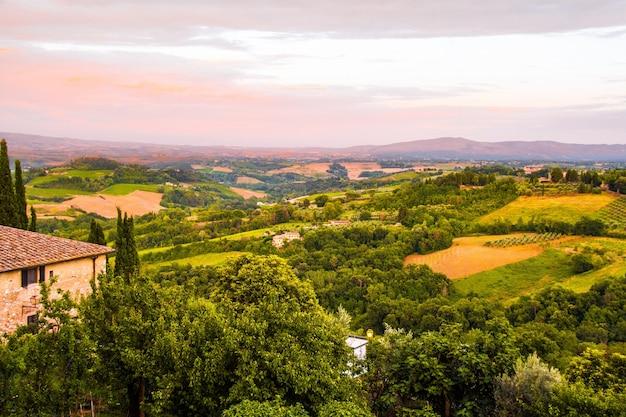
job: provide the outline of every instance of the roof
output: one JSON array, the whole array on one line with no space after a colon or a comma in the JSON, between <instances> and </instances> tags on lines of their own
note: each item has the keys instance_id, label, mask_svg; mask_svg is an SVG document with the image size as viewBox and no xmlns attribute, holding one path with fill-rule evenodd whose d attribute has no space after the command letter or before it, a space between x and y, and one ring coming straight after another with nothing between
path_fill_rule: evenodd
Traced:
<instances>
[{"instance_id":1,"label":"roof","mask_svg":"<svg viewBox=\"0 0 626 417\"><path fill-rule=\"evenodd\" d=\"M19 269L96 256L112 253L112 249L105 246L46 235L0 225L0 273Z\"/></svg>"}]
</instances>

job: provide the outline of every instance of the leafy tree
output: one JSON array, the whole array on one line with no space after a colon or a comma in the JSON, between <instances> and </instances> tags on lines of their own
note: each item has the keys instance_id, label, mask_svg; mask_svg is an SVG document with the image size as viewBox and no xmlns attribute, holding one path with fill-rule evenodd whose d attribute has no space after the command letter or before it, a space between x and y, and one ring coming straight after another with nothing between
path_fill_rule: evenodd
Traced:
<instances>
[{"instance_id":1,"label":"leafy tree","mask_svg":"<svg viewBox=\"0 0 626 417\"><path fill-rule=\"evenodd\" d=\"M93 218L90 223L90 232L88 238L88 242L101 245L106 245L106 241L103 230L99 223Z\"/></svg>"},{"instance_id":2,"label":"leafy tree","mask_svg":"<svg viewBox=\"0 0 626 417\"><path fill-rule=\"evenodd\" d=\"M4 139L0 143L0 225L2 225L14 227L18 225L15 196L12 177L9 164L7 145Z\"/></svg>"},{"instance_id":3,"label":"leafy tree","mask_svg":"<svg viewBox=\"0 0 626 417\"><path fill-rule=\"evenodd\" d=\"M0 415L23 416L54 416L65 415L94 394L99 394L93 372L94 367L93 344L80 321L75 318L76 304L66 292L51 300L50 288L52 282L41 284L41 298L43 308L37 323L22 327L0 342Z\"/></svg>"},{"instance_id":4,"label":"leafy tree","mask_svg":"<svg viewBox=\"0 0 626 417\"><path fill-rule=\"evenodd\" d=\"M579 175L577 170L573 169L568 169L566 172L565 177L565 181L568 182L577 182L579 179Z\"/></svg>"},{"instance_id":5,"label":"leafy tree","mask_svg":"<svg viewBox=\"0 0 626 417\"><path fill-rule=\"evenodd\" d=\"M404 408L421 409L431 404L435 412L446 417L454 415L490 415L495 406L494 387L498 376L509 371L518 355L510 326L502 318L487 322L484 330L474 329L464 333L459 325L445 326L438 332L427 332L415 337L410 333L387 331L385 336L368 345L368 372L365 376L374 412L381 415L398 415Z\"/></svg>"},{"instance_id":6,"label":"leafy tree","mask_svg":"<svg viewBox=\"0 0 626 417\"><path fill-rule=\"evenodd\" d=\"M28 227L27 207L25 187L24 186L21 166L21 162L17 159L15 162L15 189L17 217L17 226L22 229L27 229Z\"/></svg>"},{"instance_id":7,"label":"leafy tree","mask_svg":"<svg viewBox=\"0 0 626 417\"><path fill-rule=\"evenodd\" d=\"M163 399L166 392L160 382L167 383L175 371L174 364L167 353L175 349L171 344L178 344L177 338L172 338L172 329L176 329L179 321L180 303L185 301L183 296L177 288L164 289L142 277L136 276L129 280L122 276L109 274L100 276L98 284L92 280L92 292L81 305L81 318L87 327L90 337L96 344L96 352L102 363L98 373L111 393L123 393L121 402L130 417L143 417L146 410Z\"/></svg>"},{"instance_id":8,"label":"leafy tree","mask_svg":"<svg viewBox=\"0 0 626 417\"><path fill-rule=\"evenodd\" d=\"M320 195L315 198L314 201L317 207L324 207L329 200L329 198L327 195L323 194L324 195Z\"/></svg>"},{"instance_id":9,"label":"leafy tree","mask_svg":"<svg viewBox=\"0 0 626 417\"><path fill-rule=\"evenodd\" d=\"M559 167L555 167L550 170L550 175L552 182L558 183L562 181L564 176L563 174L563 170Z\"/></svg>"},{"instance_id":10,"label":"leafy tree","mask_svg":"<svg viewBox=\"0 0 626 417\"><path fill-rule=\"evenodd\" d=\"M319 306L312 288L309 284L297 279L289 266L279 257L244 256L227 264L222 268L211 299L219 306L232 328L235 344L230 361L225 364L228 371L226 378L228 387L227 401L232 404L245 400L269 401L278 396L289 405L301 404L308 412L328 401L349 399L354 384L347 375L348 350L345 341L347 330L339 320L329 315Z\"/></svg>"},{"instance_id":11,"label":"leafy tree","mask_svg":"<svg viewBox=\"0 0 626 417\"><path fill-rule=\"evenodd\" d=\"M504 417L542 417L548 414L548 408L553 392L554 386L562 382L563 378L558 370L543 364L536 354L532 354L525 360L517 359L513 375L503 375L497 379L495 392L496 404L496 415Z\"/></svg>"},{"instance_id":12,"label":"leafy tree","mask_svg":"<svg viewBox=\"0 0 626 417\"><path fill-rule=\"evenodd\" d=\"M596 390L613 389L622 392L626 389L626 355L617 352L613 353L605 352L597 349L589 348L584 351L582 355L574 358L571 362L566 372L569 379L575 382L582 382L586 386Z\"/></svg>"},{"instance_id":13,"label":"leafy tree","mask_svg":"<svg viewBox=\"0 0 626 417\"><path fill-rule=\"evenodd\" d=\"M222 417L308 417L309 415L303 408L301 405L290 406L286 406L277 401L271 402L266 401L264 402L245 400L231 407L222 414Z\"/></svg>"},{"instance_id":14,"label":"leafy tree","mask_svg":"<svg viewBox=\"0 0 626 417\"><path fill-rule=\"evenodd\" d=\"M355 403L351 402L344 402L334 401L323 405L320 409L318 413L318 417L373 417L373 415L370 411Z\"/></svg>"},{"instance_id":15,"label":"leafy tree","mask_svg":"<svg viewBox=\"0 0 626 417\"><path fill-rule=\"evenodd\" d=\"M604 234L606 230L606 226L601 220L597 219L593 219L585 216L576 223L574 227L576 234L591 236L600 236Z\"/></svg>"}]
</instances>

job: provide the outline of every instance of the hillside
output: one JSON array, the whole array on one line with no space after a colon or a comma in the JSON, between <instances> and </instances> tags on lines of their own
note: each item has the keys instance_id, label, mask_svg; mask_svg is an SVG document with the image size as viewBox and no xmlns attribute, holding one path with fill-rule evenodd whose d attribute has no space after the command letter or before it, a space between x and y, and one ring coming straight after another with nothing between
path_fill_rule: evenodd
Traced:
<instances>
[{"instance_id":1,"label":"hillside","mask_svg":"<svg viewBox=\"0 0 626 417\"><path fill-rule=\"evenodd\" d=\"M210 158L286 158L307 160L324 158L372 160L377 159L387 159L484 160L500 161L521 160L548 161L626 161L626 145L593 145L573 144L550 141L517 141L483 142L460 138L441 138L392 143L385 145L358 146L343 148L296 147L292 148L248 148L217 146L168 145L145 143L132 143L121 141L102 141L42 136L16 133L0 132L0 137L6 138L14 157L32 166L53 165L60 165L72 159L84 156L97 156L115 159L125 163L137 163L153 165L183 162L189 163L200 162Z\"/></svg>"}]
</instances>

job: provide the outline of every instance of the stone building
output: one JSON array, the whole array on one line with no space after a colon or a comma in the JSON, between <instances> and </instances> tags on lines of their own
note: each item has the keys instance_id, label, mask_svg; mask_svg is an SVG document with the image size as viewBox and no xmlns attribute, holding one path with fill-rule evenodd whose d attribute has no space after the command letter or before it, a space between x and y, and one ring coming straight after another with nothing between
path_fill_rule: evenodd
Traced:
<instances>
[{"instance_id":1,"label":"stone building","mask_svg":"<svg viewBox=\"0 0 626 417\"><path fill-rule=\"evenodd\" d=\"M282 248L286 242L294 240L300 240L301 236L299 232L295 231L287 232L280 234L274 235L272 239L272 245L277 248Z\"/></svg>"},{"instance_id":2,"label":"stone building","mask_svg":"<svg viewBox=\"0 0 626 417\"><path fill-rule=\"evenodd\" d=\"M114 251L109 247L61 238L4 226L0 226L0 333L15 331L18 326L36 320L40 304L39 283L49 280L54 277L56 281L53 288L68 291L76 297L90 292L90 280L106 270L106 256Z\"/></svg>"}]
</instances>

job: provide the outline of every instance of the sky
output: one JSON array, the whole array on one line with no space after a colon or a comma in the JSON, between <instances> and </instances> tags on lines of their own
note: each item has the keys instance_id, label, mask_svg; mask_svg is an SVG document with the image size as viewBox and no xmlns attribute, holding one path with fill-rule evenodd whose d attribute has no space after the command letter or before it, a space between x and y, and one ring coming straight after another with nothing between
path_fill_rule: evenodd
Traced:
<instances>
[{"instance_id":1,"label":"sky","mask_svg":"<svg viewBox=\"0 0 626 417\"><path fill-rule=\"evenodd\" d=\"M485 141L522 140L554 140L577 143L626 143L626 0L225 0L0 0L0 131L105 140L206 145L303 147L308 146L337 147L455 136Z\"/></svg>"}]
</instances>

